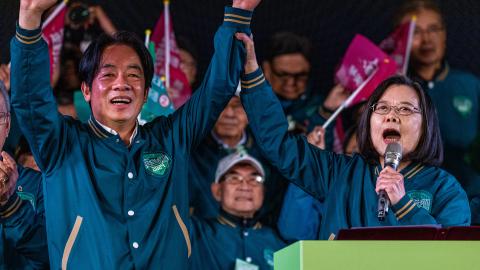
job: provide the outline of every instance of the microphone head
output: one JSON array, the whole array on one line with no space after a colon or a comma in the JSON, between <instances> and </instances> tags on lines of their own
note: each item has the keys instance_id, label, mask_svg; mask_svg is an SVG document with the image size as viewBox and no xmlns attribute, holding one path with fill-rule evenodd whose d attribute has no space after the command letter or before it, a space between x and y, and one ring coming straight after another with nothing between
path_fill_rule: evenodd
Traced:
<instances>
[{"instance_id":1,"label":"microphone head","mask_svg":"<svg viewBox=\"0 0 480 270\"><path fill-rule=\"evenodd\" d=\"M385 166L389 166L395 169L396 170L402 158L402 147L399 143L395 142L388 144L385 151L385 157L384 155L385 161Z\"/></svg>"}]
</instances>

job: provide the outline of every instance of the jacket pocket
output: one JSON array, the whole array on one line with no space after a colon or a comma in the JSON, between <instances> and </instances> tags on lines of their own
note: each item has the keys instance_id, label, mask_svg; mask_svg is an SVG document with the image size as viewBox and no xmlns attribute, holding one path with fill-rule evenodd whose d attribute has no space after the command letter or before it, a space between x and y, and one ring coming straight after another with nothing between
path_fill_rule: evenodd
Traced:
<instances>
[{"instance_id":1,"label":"jacket pocket","mask_svg":"<svg viewBox=\"0 0 480 270\"><path fill-rule=\"evenodd\" d=\"M83 221L83 217L79 216L77 216L72 230L69 236L65 246L62 258L62 270L66 270L67 268L68 260L75 241Z\"/></svg>"},{"instance_id":2,"label":"jacket pocket","mask_svg":"<svg viewBox=\"0 0 480 270\"><path fill-rule=\"evenodd\" d=\"M188 253L188 258L190 257L191 253L191 244L190 240L189 233L186 226L181 217L175 204L174 206L173 204L172 209L173 211L176 219L184 236L187 247Z\"/></svg>"}]
</instances>

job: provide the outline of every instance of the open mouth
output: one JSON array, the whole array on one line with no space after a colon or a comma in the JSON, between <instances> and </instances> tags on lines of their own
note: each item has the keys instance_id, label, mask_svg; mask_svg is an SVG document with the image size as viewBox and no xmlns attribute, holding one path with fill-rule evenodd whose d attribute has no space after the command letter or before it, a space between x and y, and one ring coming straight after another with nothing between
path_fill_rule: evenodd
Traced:
<instances>
[{"instance_id":1,"label":"open mouth","mask_svg":"<svg viewBox=\"0 0 480 270\"><path fill-rule=\"evenodd\" d=\"M132 101L133 100L129 97L115 97L110 100L111 105L112 104L116 104L114 105L121 104L130 104Z\"/></svg>"},{"instance_id":2,"label":"open mouth","mask_svg":"<svg viewBox=\"0 0 480 270\"><path fill-rule=\"evenodd\" d=\"M238 196L234 199L237 201L252 201L254 200L250 197L244 196Z\"/></svg>"},{"instance_id":3,"label":"open mouth","mask_svg":"<svg viewBox=\"0 0 480 270\"><path fill-rule=\"evenodd\" d=\"M397 142L400 140L401 136L399 131L394 129L385 129L382 135L384 142L388 144L388 143Z\"/></svg>"}]
</instances>

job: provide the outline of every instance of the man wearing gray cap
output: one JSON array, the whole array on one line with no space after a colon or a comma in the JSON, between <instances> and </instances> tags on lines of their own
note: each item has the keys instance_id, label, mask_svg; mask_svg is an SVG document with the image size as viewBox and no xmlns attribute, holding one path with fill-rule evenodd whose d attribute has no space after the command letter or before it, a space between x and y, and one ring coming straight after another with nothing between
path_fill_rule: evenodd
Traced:
<instances>
[{"instance_id":1,"label":"man wearing gray cap","mask_svg":"<svg viewBox=\"0 0 480 270\"><path fill-rule=\"evenodd\" d=\"M220 160L215 175L215 181L211 186L213 196L221 204L220 214L216 219L206 220L196 217L192 217L192 228L193 248L190 269L273 269L273 253L286 245L283 242L273 229L262 225L258 220L257 212L263 205L265 173L261 164L254 158L246 153L232 153Z\"/></svg>"}]
</instances>

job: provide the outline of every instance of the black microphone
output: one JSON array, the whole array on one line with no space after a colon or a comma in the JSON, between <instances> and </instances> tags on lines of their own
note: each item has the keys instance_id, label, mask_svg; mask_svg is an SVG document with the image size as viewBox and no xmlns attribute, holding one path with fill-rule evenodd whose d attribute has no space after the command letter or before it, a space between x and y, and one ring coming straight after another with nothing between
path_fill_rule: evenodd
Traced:
<instances>
[{"instance_id":1,"label":"black microphone","mask_svg":"<svg viewBox=\"0 0 480 270\"><path fill-rule=\"evenodd\" d=\"M402 146L398 143L394 142L388 144L385 151L384 162L384 167L389 166L396 171L402 158ZM384 220L388 212L390 203L388 196L384 189L379 191L378 205L378 209L377 216L380 221Z\"/></svg>"}]
</instances>

